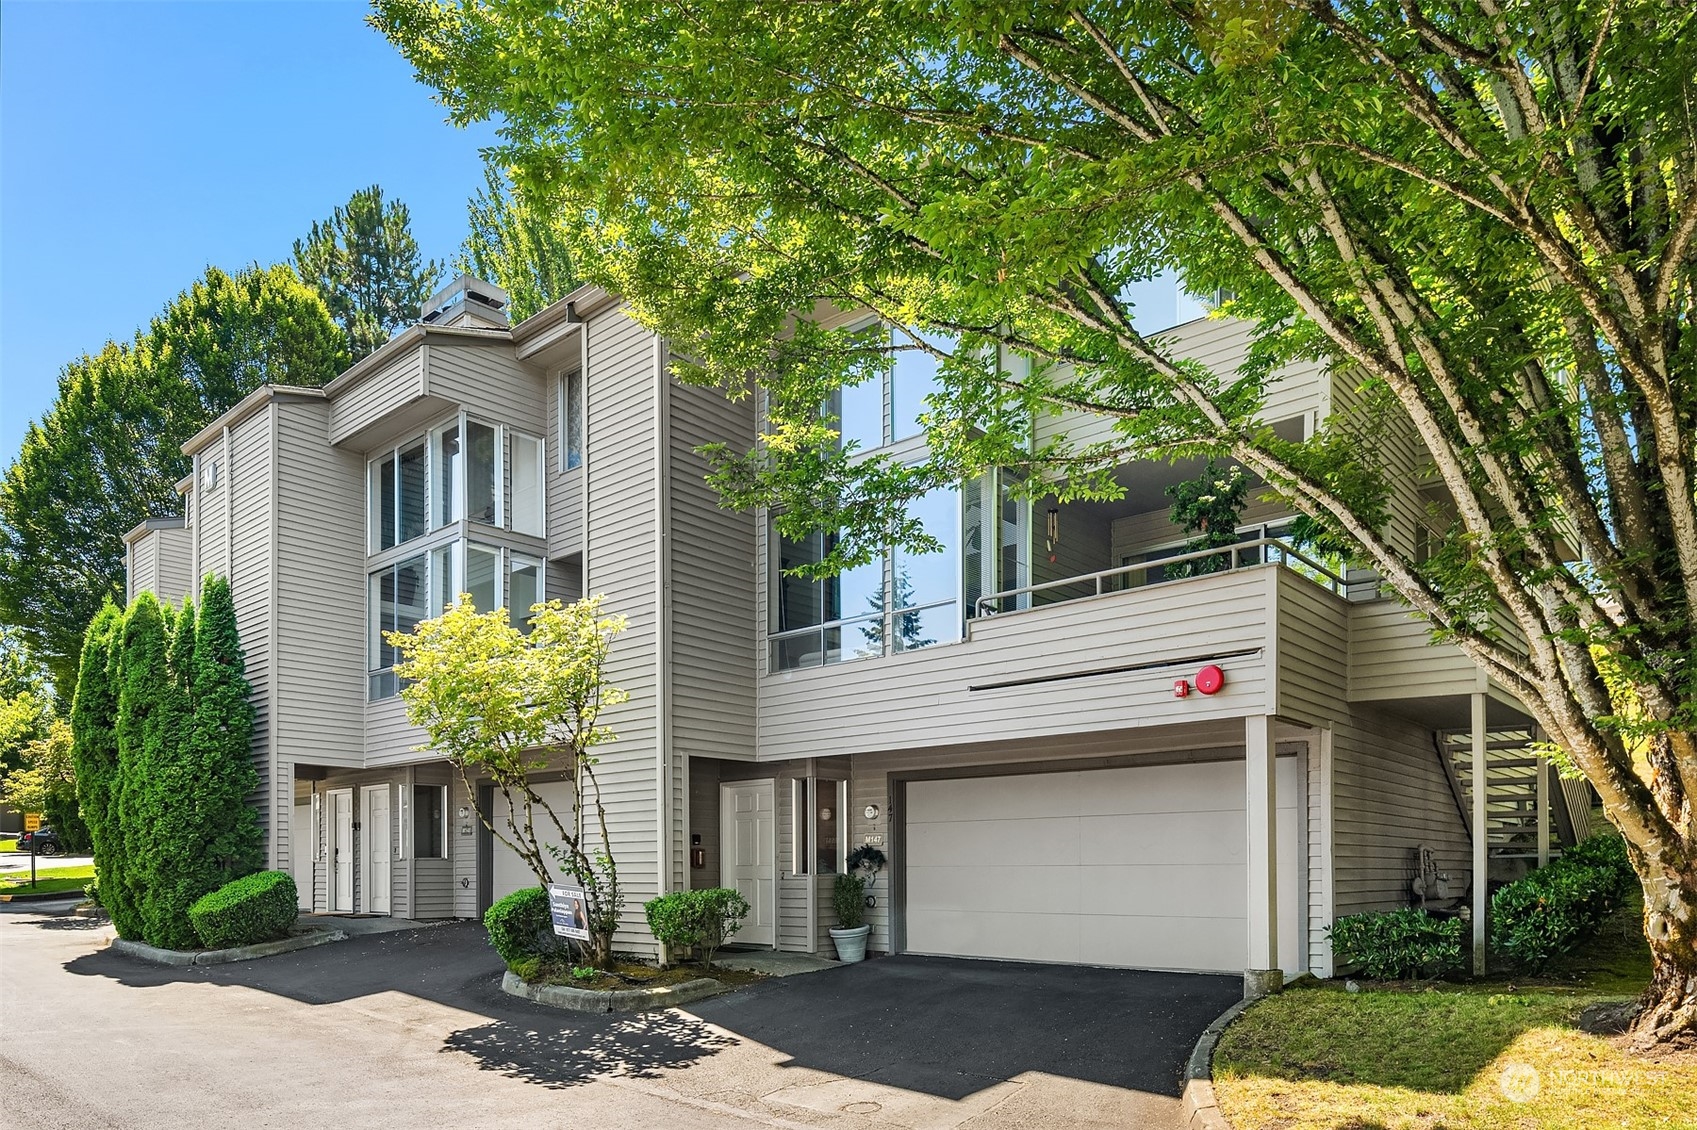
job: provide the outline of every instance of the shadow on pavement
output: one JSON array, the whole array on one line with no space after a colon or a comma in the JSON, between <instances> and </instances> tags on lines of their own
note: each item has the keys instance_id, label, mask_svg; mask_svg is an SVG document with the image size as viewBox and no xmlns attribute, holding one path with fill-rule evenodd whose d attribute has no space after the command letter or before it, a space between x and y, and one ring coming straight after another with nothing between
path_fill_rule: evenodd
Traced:
<instances>
[{"instance_id":1,"label":"shadow on pavement","mask_svg":"<svg viewBox=\"0 0 1697 1130\"><path fill-rule=\"evenodd\" d=\"M395 991L484 1017L489 1022L450 1033L442 1050L468 1054L485 1070L559 1089L605 1074L645 1078L700 1062L748 1040L772 1048L796 1065L957 1100L1000 1082L1035 1072L1157 1095L1178 1096L1183 1064L1201 1030L1242 995L1238 977L900 956L765 982L676 1011L614 1016L565 1012L506 995L497 987L502 967L479 922L454 922L407 931L370 935L252 962L210 967L160 968L101 950L64 963L69 972L143 989L179 982L244 986L317 1006ZM61 925L45 913L38 926L81 930L83 919Z\"/></svg>"}]
</instances>

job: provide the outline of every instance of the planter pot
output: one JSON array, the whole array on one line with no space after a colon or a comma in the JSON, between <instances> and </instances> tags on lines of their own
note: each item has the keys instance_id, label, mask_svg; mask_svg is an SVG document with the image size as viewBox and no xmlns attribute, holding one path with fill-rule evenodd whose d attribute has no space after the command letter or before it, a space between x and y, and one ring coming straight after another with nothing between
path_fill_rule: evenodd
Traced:
<instances>
[{"instance_id":1,"label":"planter pot","mask_svg":"<svg viewBox=\"0 0 1697 1130\"><path fill-rule=\"evenodd\" d=\"M850 929L833 928L829 931L841 962L846 963L859 962L865 958L867 943L870 931L869 924Z\"/></svg>"}]
</instances>

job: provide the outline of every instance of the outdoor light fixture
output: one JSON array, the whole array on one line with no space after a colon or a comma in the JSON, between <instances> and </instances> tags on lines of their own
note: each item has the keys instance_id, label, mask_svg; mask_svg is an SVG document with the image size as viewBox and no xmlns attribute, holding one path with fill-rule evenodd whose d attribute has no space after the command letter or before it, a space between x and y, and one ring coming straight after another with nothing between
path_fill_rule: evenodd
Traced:
<instances>
[{"instance_id":1,"label":"outdoor light fixture","mask_svg":"<svg viewBox=\"0 0 1697 1130\"><path fill-rule=\"evenodd\" d=\"M822 807L819 811L819 818L821 822L831 822L834 817L834 813L832 809L828 807Z\"/></svg>"}]
</instances>

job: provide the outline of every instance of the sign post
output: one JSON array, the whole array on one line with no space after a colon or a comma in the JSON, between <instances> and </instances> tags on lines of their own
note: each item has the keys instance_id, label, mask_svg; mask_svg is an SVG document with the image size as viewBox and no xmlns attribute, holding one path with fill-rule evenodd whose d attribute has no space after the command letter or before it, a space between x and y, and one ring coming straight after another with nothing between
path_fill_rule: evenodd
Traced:
<instances>
[{"instance_id":1,"label":"sign post","mask_svg":"<svg viewBox=\"0 0 1697 1130\"><path fill-rule=\"evenodd\" d=\"M40 830L42 823L42 815L38 813L24 813L24 827L26 832L31 833L31 877L30 884L32 889L37 886L37 879L36 864L38 847L36 834Z\"/></svg>"}]
</instances>

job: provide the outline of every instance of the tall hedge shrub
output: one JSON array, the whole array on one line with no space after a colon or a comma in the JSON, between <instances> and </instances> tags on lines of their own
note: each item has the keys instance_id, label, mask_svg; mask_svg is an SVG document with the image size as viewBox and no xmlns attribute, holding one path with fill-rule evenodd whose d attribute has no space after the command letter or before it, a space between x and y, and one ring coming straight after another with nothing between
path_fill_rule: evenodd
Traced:
<instances>
[{"instance_id":1,"label":"tall hedge shrub","mask_svg":"<svg viewBox=\"0 0 1697 1130\"><path fill-rule=\"evenodd\" d=\"M97 870L115 873L118 868L118 845L111 816L118 769L117 725L116 648L122 624L122 614L109 600L91 622L85 635L70 717L73 734L72 754L78 806L88 830Z\"/></svg>"},{"instance_id":2,"label":"tall hedge shrub","mask_svg":"<svg viewBox=\"0 0 1697 1130\"><path fill-rule=\"evenodd\" d=\"M124 616L118 665L117 778L111 814L119 849L111 872L100 874L101 897L120 936L146 940L146 880L144 862L153 850L147 781L163 758L163 747L170 739L173 720L170 716L169 644L162 607L151 592L143 592L132 601Z\"/></svg>"},{"instance_id":3,"label":"tall hedge shrub","mask_svg":"<svg viewBox=\"0 0 1697 1130\"><path fill-rule=\"evenodd\" d=\"M205 881L210 883L201 894L265 867L263 838L256 811L249 801L260 785L251 750L254 714L229 581L222 577L208 577L202 588L200 618L194 646L191 688L193 715L188 734L195 772L196 834L209 869Z\"/></svg>"},{"instance_id":4,"label":"tall hedge shrub","mask_svg":"<svg viewBox=\"0 0 1697 1130\"><path fill-rule=\"evenodd\" d=\"M192 949L199 941L189 916L189 907L221 881L209 878L203 848L196 840L198 780L190 746L192 707L189 687L196 636L196 615L192 603L186 601L181 609L166 618L169 638L164 679L156 691L157 739L148 745L141 775L132 783L139 798L137 833L143 846L132 858L129 871L141 911L143 935L150 944L173 949Z\"/></svg>"}]
</instances>

